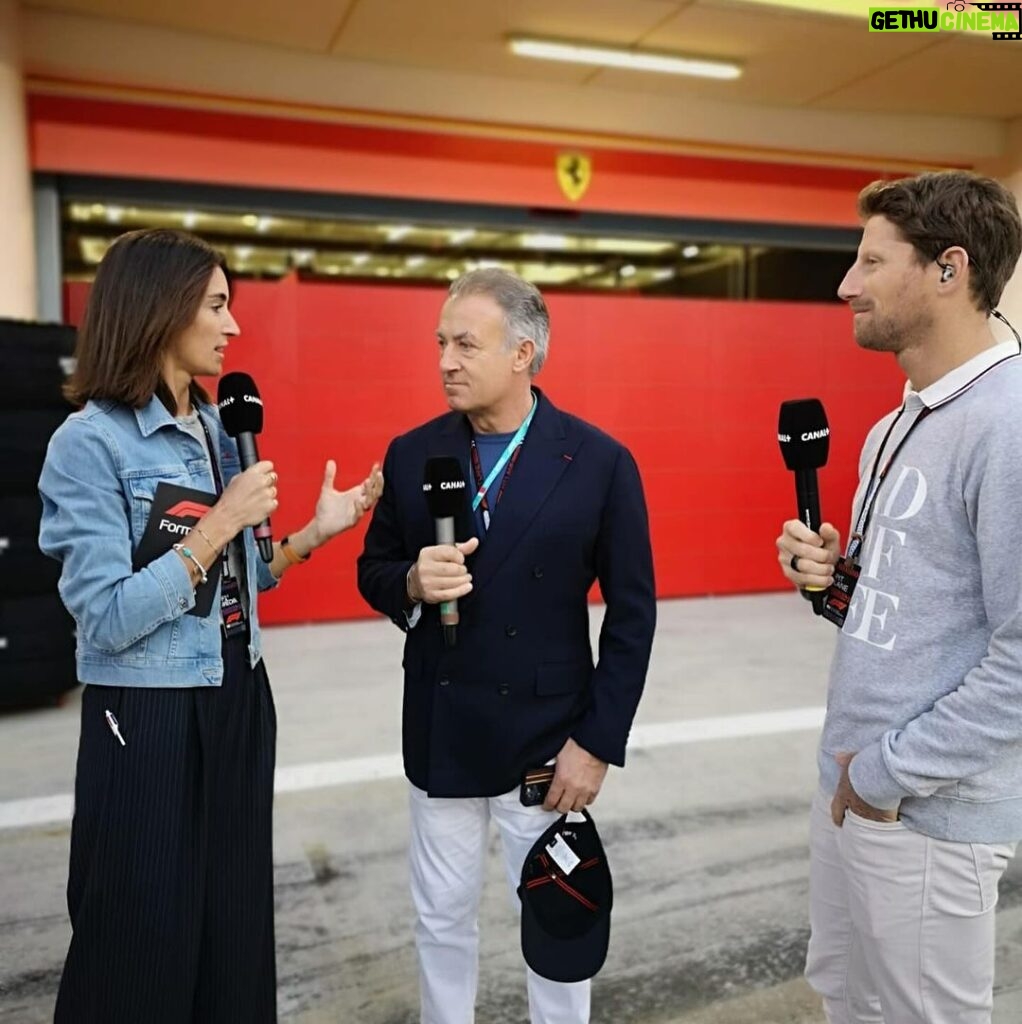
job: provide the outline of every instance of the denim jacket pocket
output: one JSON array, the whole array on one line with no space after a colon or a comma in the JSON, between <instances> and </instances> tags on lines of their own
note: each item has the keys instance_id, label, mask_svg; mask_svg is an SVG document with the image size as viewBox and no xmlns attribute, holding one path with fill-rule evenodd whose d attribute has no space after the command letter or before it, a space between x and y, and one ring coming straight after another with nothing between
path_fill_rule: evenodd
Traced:
<instances>
[{"instance_id":1,"label":"denim jacket pocket","mask_svg":"<svg viewBox=\"0 0 1022 1024\"><path fill-rule=\"evenodd\" d=\"M127 492L130 496L130 518L133 549L137 549L150 518L155 492L161 482L184 487L194 486L187 474L183 473L180 466L169 466L150 469L132 471L125 474L124 483Z\"/></svg>"}]
</instances>

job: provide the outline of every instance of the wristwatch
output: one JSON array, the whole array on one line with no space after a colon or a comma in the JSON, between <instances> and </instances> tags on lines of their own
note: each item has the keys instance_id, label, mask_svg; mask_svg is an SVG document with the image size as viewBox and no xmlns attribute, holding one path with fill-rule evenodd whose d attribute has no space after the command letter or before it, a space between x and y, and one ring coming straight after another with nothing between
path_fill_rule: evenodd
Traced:
<instances>
[{"instance_id":1,"label":"wristwatch","mask_svg":"<svg viewBox=\"0 0 1022 1024\"><path fill-rule=\"evenodd\" d=\"M300 564L310 560L311 552L303 556L299 555L290 542L289 536L285 536L280 540L281 549L288 561L292 564Z\"/></svg>"}]
</instances>

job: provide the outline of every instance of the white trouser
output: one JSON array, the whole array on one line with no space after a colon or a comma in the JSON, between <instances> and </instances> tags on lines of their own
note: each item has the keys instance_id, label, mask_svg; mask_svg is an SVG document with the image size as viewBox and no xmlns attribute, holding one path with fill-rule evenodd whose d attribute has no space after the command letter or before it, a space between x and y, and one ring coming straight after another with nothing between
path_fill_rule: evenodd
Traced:
<instances>
[{"instance_id":1,"label":"white trouser","mask_svg":"<svg viewBox=\"0 0 1022 1024\"><path fill-rule=\"evenodd\" d=\"M517 890L525 857L535 840L559 815L519 803L519 790L491 798L430 798L423 790L410 786L411 835L410 856L412 898L417 916L415 935L419 962L422 1024L473 1024L478 972L478 911L484 877L490 817L498 827L514 906L519 909ZM590 981L568 984L549 981L526 969L531 1024L589 1024Z\"/></svg>"},{"instance_id":2,"label":"white trouser","mask_svg":"<svg viewBox=\"0 0 1022 1024\"><path fill-rule=\"evenodd\" d=\"M1015 844L981 844L936 840L912 831L899 822L872 822L848 812L840 829L831 822L829 798L818 792L813 807L810 834L810 937L805 974L810 984L822 997L829 1024L987 1024L991 1021L995 942L995 907L999 880L1015 850Z\"/></svg>"}]
</instances>

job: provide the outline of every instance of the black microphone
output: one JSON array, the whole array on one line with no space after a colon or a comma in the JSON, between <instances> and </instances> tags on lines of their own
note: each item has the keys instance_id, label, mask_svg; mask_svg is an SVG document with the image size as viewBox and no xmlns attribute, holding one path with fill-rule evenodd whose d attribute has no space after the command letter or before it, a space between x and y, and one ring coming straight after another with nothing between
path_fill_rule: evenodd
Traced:
<instances>
[{"instance_id":1,"label":"black microphone","mask_svg":"<svg viewBox=\"0 0 1022 1024\"><path fill-rule=\"evenodd\" d=\"M464 507L467 495L467 482L460 461L452 456L428 458L425 468L423 488L430 514L435 520L436 541L438 545L455 545L455 517ZM445 646L452 647L456 646L456 628L459 622L457 599L440 603L440 616L443 627Z\"/></svg>"},{"instance_id":2,"label":"black microphone","mask_svg":"<svg viewBox=\"0 0 1022 1024\"><path fill-rule=\"evenodd\" d=\"M778 426L778 439L786 467L794 472L799 519L811 530L818 533L821 522L820 504L816 470L826 465L829 449L829 426L822 403L817 398L784 401L780 407ZM826 590L807 586L802 592L811 599L815 614L821 614L826 598Z\"/></svg>"},{"instance_id":3,"label":"black microphone","mask_svg":"<svg viewBox=\"0 0 1022 1024\"><path fill-rule=\"evenodd\" d=\"M232 372L223 376L219 382L217 400L222 423L227 434L236 439L242 469L246 470L259 461L255 436L261 432L263 425L263 404L253 380L248 374L241 372ZM273 558L272 532L269 516L254 529L259 552L264 562L269 563Z\"/></svg>"}]
</instances>

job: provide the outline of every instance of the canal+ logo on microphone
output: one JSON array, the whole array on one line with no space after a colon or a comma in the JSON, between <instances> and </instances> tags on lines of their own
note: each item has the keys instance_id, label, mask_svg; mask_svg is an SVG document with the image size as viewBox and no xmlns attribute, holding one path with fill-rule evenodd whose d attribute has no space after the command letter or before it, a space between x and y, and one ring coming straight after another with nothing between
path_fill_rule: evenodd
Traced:
<instances>
[{"instance_id":1,"label":"canal+ logo on microphone","mask_svg":"<svg viewBox=\"0 0 1022 1024\"><path fill-rule=\"evenodd\" d=\"M869 7L869 32L930 32L945 31L968 32L990 32L994 41L1022 40L1022 1L998 3L975 3L968 0L947 0L937 6L923 7Z\"/></svg>"}]
</instances>

